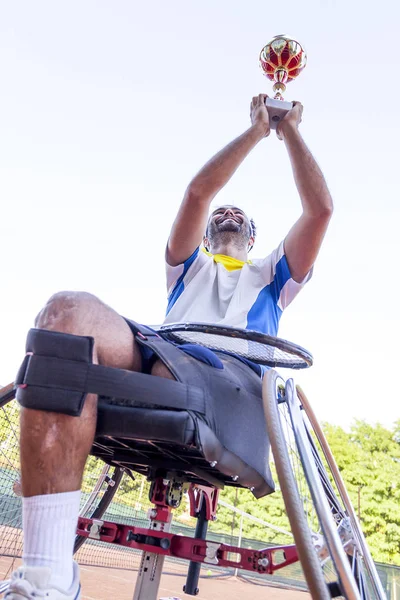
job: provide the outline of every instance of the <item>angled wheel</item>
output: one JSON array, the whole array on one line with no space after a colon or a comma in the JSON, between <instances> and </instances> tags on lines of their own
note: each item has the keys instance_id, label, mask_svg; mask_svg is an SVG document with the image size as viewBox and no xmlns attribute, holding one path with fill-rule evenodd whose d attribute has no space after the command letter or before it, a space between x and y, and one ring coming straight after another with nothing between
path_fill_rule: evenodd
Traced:
<instances>
[{"instance_id":1,"label":"angled wheel","mask_svg":"<svg viewBox=\"0 0 400 600\"><path fill-rule=\"evenodd\" d=\"M386 595L357 517L339 470L324 434L306 396L300 387L296 386L297 395L308 422L314 433L313 444L314 448L321 451L328 469L329 481L324 480L323 484L331 498L336 490L340 503L334 505L336 513L336 520L348 519L350 531L353 537L353 545L357 547L357 552L348 559L354 568L355 576L358 584L368 590L369 598L385 599ZM324 469L320 455L316 451L314 454L319 473L324 474Z\"/></svg>"},{"instance_id":2,"label":"angled wheel","mask_svg":"<svg viewBox=\"0 0 400 600\"><path fill-rule=\"evenodd\" d=\"M282 410L278 404L285 383L275 370L270 370L264 375L263 384L263 398L266 421L273 455L280 486L296 546L310 593L314 600L327 600L331 598L315 547L314 542L305 511L300 490L304 487L304 481L298 481L299 472L294 470L291 455L293 451L288 444L284 429L285 423L283 423Z\"/></svg>"},{"instance_id":3,"label":"angled wheel","mask_svg":"<svg viewBox=\"0 0 400 600\"><path fill-rule=\"evenodd\" d=\"M22 507L20 477L19 444L19 406L15 399L15 391L12 384L0 389L0 556L7 556L18 557L22 555ZM123 476L123 469L116 467L112 467L93 457L90 457L85 468L82 485L82 506L80 510L80 516L101 518L114 497ZM81 536L76 536L74 552L80 548L86 539Z\"/></svg>"},{"instance_id":4,"label":"angled wheel","mask_svg":"<svg viewBox=\"0 0 400 600\"><path fill-rule=\"evenodd\" d=\"M124 474L124 470L119 467L111 467L108 465L104 465L103 469L96 483L85 504L80 511L80 516L84 517L100 519L104 514L112 501ZM85 542L87 538L82 536L77 535L75 540L74 549L75 554Z\"/></svg>"},{"instance_id":5,"label":"angled wheel","mask_svg":"<svg viewBox=\"0 0 400 600\"><path fill-rule=\"evenodd\" d=\"M359 527L350 515L347 508L350 503L342 481L340 487L333 476L339 474L331 453L324 453L318 434L322 433L313 413L307 411L310 407L306 400L302 408L292 380L285 383L276 372L271 370L266 374L263 384L263 398L268 430L278 477L299 555L308 585L313 598L319 599L341 596L349 600L369 599L382 600L386 597ZM325 438L323 447L328 448Z\"/></svg>"}]
</instances>

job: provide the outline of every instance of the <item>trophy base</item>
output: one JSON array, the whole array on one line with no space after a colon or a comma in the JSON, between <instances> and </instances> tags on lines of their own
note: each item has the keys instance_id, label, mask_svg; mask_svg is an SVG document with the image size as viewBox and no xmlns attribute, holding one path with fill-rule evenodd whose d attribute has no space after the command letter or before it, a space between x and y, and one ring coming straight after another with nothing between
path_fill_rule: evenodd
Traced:
<instances>
[{"instance_id":1,"label":"trophy base","mask_svg":"<svg viewBox=\"0 0 400 600\"><path fill-rule=\"evenodd\" d=\"M265 102L269 114L270 128L275 130L279 123L289 111L293 108L293 103L285 101L267 98Z\"/></svg>"}]
</instances>

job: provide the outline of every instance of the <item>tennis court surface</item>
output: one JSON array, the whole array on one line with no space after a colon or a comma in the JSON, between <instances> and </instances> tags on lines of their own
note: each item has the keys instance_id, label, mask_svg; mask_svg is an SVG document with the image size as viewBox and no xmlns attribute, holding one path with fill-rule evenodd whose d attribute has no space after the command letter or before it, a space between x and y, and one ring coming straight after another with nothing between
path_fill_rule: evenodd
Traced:
<instances>
[{"instance_id":1,"label":"tennis court surface","mask_svg":"<svg viewBox=\"0 0 400 600\"><path fill-rule=\"evenodd\" d=\"M199 584L200 594L195 597L201 600L242 600L246 598L253 600L310 600L309 594L303 591L296 591L273 586L249 582L245 580L231 576L225 576L219 577L212 576L201 578ZM92 567L81 565L82 600L132 600L137 571L123 570L98 567ZM159 598L169 598L174 597L185 600L191 597L183 593L182 588L185 582L185 577L178 574L163 574L159 591ZM6 557L0 557L0 579L9 578L11 570L20 565L21 561Z\"/></svg>"}]
</instances>

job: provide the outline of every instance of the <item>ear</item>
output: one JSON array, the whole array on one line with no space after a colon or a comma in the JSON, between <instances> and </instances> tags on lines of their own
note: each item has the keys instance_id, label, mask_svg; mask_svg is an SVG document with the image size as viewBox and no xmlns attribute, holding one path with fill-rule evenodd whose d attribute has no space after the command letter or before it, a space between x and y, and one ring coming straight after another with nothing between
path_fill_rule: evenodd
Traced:
<instances>
[{"instance_id":1,"label":"ear","mask_svg":"<svg viewBox=\"0 0 400 600\"><path fill-rule=\"evenodd\" d=\"M209 252L210 251L209 248L210 243L208 238L207 237L203 237L203 245L205 249Z\"/></svg>"},{"instance_id":2,"label":"ear","mask_svg":"<svg viewBox=\"0 0 400 600\"><path fill-rule=\"evenodd\" d=\"M252 236L250 236L248 243L247 253L251 251L253 247L255 242L255 238Z\"/></svg>"}]
</instances>

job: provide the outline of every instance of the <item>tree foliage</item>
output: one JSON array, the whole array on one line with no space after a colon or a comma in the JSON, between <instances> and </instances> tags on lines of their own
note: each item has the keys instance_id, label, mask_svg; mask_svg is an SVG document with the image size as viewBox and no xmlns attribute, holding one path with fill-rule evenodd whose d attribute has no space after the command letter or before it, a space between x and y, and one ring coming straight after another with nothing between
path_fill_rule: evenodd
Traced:
<instances>
[{"instance_id":1,"label":"tree foliage","mask_svg":"<svg viewBox=\"0 0 400 600\"><path fill-rule=\"evenodd\" d=\"M336 426L325 424L325 432L354 506L360 517L361 525L375 560L382 562L400 565L400 463L399 422L390 430L380 425L373 426L363 421L356 421L349 433Z\"/></svg>"},{"instance_id":2,"label":"tree foliage","mask_svg":"<svg viewBox=\"0 0 400 600\"><path fill-rule=\"evenodd\" d=\"M338 426L325 423L323 428L358 517L375 561L391 564L400 565L400 420L390 430L378 424L372 425L360 420L354 423L349 432ZM290 530L281 495L279 491L257 502L248 491L240 491L236 499L236 491L228 487L221 496L224 500L247 513L284 529ZM267 530L258 524L245 519L243 525L243 535L250 538L267 540ZM220 510L219 524L223 530L228 530L232 522L232 513L226 509ZM268 532L268 541L282 541L282 535L278 533Z\"/></svg>"}]
</instances>

